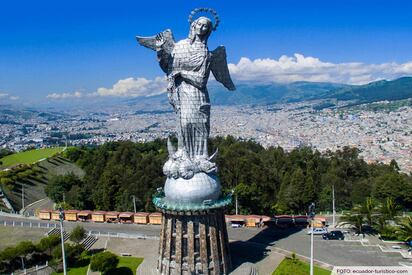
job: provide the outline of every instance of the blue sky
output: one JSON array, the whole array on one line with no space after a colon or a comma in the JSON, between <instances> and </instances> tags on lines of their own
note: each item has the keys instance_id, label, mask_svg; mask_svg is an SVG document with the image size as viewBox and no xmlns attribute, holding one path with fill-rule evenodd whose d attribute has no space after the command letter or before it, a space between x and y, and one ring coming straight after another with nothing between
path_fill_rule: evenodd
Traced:
<instances>
[{"instance_id":1,"label":"blue sky","mask_svg":"<svg viewBox=\"0 0 412 275\"><path fill-rule=\"evenodd\" d=\"M167 28L172 29L176 39L186 38L188 29L187 16L193 8L206 6L216 9L222 21L217 31L213 33L209 41L210 50L221 44L226 45L231 72L236 81L263 81L286 82L298 80L343 82L359 84L383 78L393 78L412 73L412 1L356 1L350 0L306 1L230 1L226 0L114 1L75 0L67 1L19 1L5 0L0 3L0 102L8 97L17 96L20 100L33 99L57 99L75 97L75 91L79 97L97 95L98 88L109 89L114 96L119 89L126 89L125 95L143 95L148 92L148 88L159 89L163 87L158 77L163 75L156 62L155 53L137 45L134 35L152 35Z\"/></svg>"}]
</instances>

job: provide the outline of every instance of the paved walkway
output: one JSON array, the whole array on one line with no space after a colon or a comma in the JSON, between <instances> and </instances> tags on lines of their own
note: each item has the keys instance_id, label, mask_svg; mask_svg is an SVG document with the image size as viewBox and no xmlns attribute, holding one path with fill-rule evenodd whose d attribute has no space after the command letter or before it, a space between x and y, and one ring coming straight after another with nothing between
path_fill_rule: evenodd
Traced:
<instances>
[{"instance_id":1,"label":"paved walkway","mask_svg":"<svg viewBox=\"0 0 412 275\"><path fill-rule=\"evenodd\" d=\"M284 255L279 253L264 245L250 242L231 242L232 260L234 263L234 271L230 274L237 275L249 275L252 267L255 267L259 275L269 275L273 272L283 259ZM135 257L144 258L143 262L139 267L137 271L137 275L153 275L157 274L154 268L156 267L158 248L158 240L129 239L101 237L92 247L92 249L106 249L119 255L122 253L129 253Z\"/></svg>"},{"instance_id":2,"label":"paved walkway","mask_svg":"<svg viewBox=\"0 0 412 275\"><path fill-rule=\"evenodd\" d=\"M269 252L267 257L264 258L256 264L258 270L260 275L264 275L268 274L269 275L273 273L273 272L283 260L286 257L278 252L272 251L270 252Z\"/></svg>"}]
</instances>

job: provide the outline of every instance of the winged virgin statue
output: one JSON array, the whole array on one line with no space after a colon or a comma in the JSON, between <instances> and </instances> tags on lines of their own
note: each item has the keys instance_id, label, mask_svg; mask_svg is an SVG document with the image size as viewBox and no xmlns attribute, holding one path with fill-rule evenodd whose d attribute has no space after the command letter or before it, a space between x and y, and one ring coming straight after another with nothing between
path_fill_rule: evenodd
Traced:
<instances>
[{"instance_id":1,"label":"winged virgin statue","mask_svg":"<svg viewBox=\"0 0 412 275\"><path fill-rule=\"evenodd\" d=\"M216 165L212 161L217 152L209 158L207 145L210 129L210 101L207 86L208 79L211 71L216 80L221 83L229 90L234 91L235 87L230 77L226 57L226 51L224 46L220 46L213 51L209 51L207 44L209 36L218 27L219 19L214 9L200 8L193 11L189 17L190 27L188 38L176 42L170 29L168 29L152 37L136 37L139 44L152 50L156 51L161 69L166 73L168 82L168 98L177 116L177 130L178 142L177 151L168 140L169 159L165 164L163 168L164 173L170 178L179 179L177 178L189 179L200 172L209 174L217 171ZM214 22L207 17L201 16L194 20L193 16L199 12L210 12L214 17Z\"/></svg>"}]
</instances>

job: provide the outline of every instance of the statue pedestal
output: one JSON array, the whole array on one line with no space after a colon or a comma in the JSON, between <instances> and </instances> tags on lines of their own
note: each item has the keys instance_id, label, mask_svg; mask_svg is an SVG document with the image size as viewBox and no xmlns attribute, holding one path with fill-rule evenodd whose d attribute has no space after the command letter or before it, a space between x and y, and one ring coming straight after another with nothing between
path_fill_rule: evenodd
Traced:
<instances>
[{"instance_id":1,"label":"statue pedestal","mask_svg":"<svg viewBox=\"0 0 412 275\"><path fill-rule=\"evenodd\" d=\"M229 274L231 263L229 251L228 238L224 214L224 207L209 209L202 211L193 211L179 212L160 209L163 214L160 236L158 264L157 267L159 274L166 275L179 274L208 274L212 275Z\"/></svg>"}]
</instances>

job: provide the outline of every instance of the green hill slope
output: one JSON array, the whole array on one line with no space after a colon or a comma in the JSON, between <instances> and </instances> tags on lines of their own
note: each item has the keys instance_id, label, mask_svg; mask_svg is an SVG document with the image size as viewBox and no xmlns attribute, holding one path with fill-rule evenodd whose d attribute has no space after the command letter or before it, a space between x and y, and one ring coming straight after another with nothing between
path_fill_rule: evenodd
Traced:
<instances>
[{"instance_id":1,"label":"green hill slope","mask_svg":"<svg viewBox=\"0 0 412 275\"><path fill-rule=\"evenodd\" d=\"M22 189L24 185L24 198L25 206L42 199L47 198L44 189L48 181L52 177L55 175L63 175L71 172L80 177L84 176L83 170L70 161L59 156L58 156L44 160L33 165L29 170L35 171L36 172L32 174L26 172L27 170L19 172L20 176L17 177L18 179L8 184L2 184L2 188L6 196L9 200L15 210L19 211L22 207ZM23 173L31 174L26 177Z\"/></svg>"},{"instance_id":2,"label":"green hill slope","mask_svg":"<svg viewBox=\"0 0 412 275\"><path fill-rule=\"evenodd\" d=\"M48 148L36 149L17 153L1 158L0 160L3 164L0 167L5 168L3 167L8 167L20 164L31 164L42 159L50 157L63 151L65 147L51 147L53 148Z\"/></svg>"},{"instance_id":3,"label":"green hill slope","mask_svg":"<svg viewBox=\"0 0 412 275\"><path fill-rule=\"evenodd\" d=\"M360 103L366 103L389 100L387 101L400 100L410 98L412 98L412 77L404 77L391 81L383 80L375 82L370 83L365 85L344 87L344 88L334 90L328 93L324 93L321 97L330 98L336 98L339 100L356 100Z\"/></svg>"}]
</instances>

